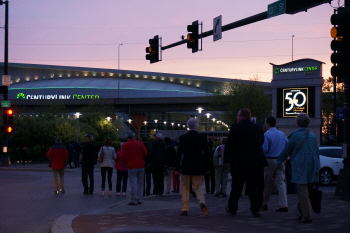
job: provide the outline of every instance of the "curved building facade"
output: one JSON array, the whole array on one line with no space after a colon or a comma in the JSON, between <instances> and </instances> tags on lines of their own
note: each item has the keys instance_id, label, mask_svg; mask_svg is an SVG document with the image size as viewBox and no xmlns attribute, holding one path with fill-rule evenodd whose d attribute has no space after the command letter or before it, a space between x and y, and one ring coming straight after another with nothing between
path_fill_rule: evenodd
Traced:
<instances>
[{"instance_id":1,"label":"curved building facade","mask_svg":"<svg viewBox=\"0 0 350 233\"><path fill-rule=\"evenodd\" d=\"M140 132L144 120L149 121L158 118L160 122L165 121L183 125L190 116L199 115L196 110L199 106L205 109L202 116L210 109L213 118L215 111L221 111L220 106L213 108L210 104L211 96L220 92L224 85L236 80L199 76L124 70L107 69L29 64L9 63L9 72L11 76L8 97L12 105L24 106L28 107L56 103L63 103L73 112L80 107L88 104L98 99L104 103L115 105L118 110L117 114L124 117L125 121L135 115L133 123L135 131ZM270 83L258 82L258 85L266 87L266 93L270 94ZM0 72L3 67L0 63Z\"/></svg>"}]
</instances>

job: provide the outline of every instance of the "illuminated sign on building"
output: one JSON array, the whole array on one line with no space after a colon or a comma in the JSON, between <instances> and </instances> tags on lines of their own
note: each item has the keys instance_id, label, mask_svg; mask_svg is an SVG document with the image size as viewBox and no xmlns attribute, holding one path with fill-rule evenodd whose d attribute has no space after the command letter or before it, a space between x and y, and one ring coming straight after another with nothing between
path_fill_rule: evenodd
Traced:
<instances>
[{"instance_id":1,"label":"illuminated sign on building","mask_svg":"<svg viewBox=\"0 0 350 233\"><path fill-rule=\"evenodd\" d=\"M308 113L308 88L296 88L298 89L292 88L286 88L288 89L283 89L283 94L284 98L283 103L283 117L294 117L298 115L300 113Z\"/></svg>"},{"instance_id":2,"label":"illuminated sign on building","mask_svg":"<svg viewBox=\"0 0 350 233\"><path fill-rule=\"evenodd\" d=\"M54 100L58 99L62 100L67 99L99 99L99 95L81 95L77 94L71 95L62 95L58 94L50 95L25 95L24 93L20 93L18 94L17 95L17 99L21 99L38 100L46 99L49 100Z\"/></svg>"},{"instance_id":3,"label":"illuminated sign on building","mask_svg":"<svg viewBox=\"0 0 350 233\"><path fill-rule=\"evenodd\" d=\"M306 72L308 74L309 72L314 73L318 71L319 70L318 66L313 66L309 67L303 67L287 68L278 68L280 67L274 68L274 73L277 74L283 73L300 72Z\"/></svg>"},{"instance_id":4,"label":"illuminated sign on building","mask_svg":"<svg viewBox=\"0 0 350 233\"><path fill-rule=\"evenodd\" d=\"M315 104L315 91L314 87L301 87L299 88L281 88L277 89L277 108L278 114L277 112L278 117L284 117L282 118L291 117L295 117L301 113L305 113L310 115L310 117L313 117L315 112L314 108Z\"/></svg>"}]
</instances>

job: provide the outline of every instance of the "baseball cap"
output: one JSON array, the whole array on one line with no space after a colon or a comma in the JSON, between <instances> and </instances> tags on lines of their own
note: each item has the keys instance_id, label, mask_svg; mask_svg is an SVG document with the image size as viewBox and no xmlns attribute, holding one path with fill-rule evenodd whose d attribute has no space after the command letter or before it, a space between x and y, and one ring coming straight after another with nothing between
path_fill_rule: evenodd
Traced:
<instances>
[{"instance_id":1,"label":"baseball cap","mask_svg":"<svg viewBox=\"0 0 350 233\"><path fill-rule=\"evenodd\" d=\"M158 138L162 139L163 137L161 133L157 133L152 136L154 136Z\"/></svg>"},{"instance_id":2,"label":"baseball cap","mask_svg":"<svg viewBox=\"0 0 350 233\"><path fill-rule=\"evenodd\" d=\"M127 137L134 137L135 135L136 134L132 131L128 131L127 133Z\"/></svg>"}]
</instances>

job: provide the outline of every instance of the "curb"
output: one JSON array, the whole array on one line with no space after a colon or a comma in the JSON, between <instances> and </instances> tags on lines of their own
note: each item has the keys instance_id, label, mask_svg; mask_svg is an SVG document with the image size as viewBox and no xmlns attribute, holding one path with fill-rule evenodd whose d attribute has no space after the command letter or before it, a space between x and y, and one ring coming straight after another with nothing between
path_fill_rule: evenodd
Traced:
<instances>
[{"instance_id":1,"label":"curb","mask_svg":"<svg viewBox=\"0 0 350 233\"><path fill-rule=\"evenodd\" d=\"M72 223L73 219L80 215L63 215L53 221L51 228L51 233L74 233L73 229L72 228Z\"/></svg>"}]
</instances>

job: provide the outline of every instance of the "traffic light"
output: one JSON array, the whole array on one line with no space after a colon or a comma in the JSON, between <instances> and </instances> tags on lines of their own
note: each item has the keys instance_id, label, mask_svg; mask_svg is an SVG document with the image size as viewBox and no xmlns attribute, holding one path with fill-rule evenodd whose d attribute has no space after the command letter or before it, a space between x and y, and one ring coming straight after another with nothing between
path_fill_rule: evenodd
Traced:
<instances>
[{"instance_id":1,"label":"traffic light","mask_svg":"<svg viewBox=\"0 0 350 233\"><path fill-rule=\"evenodd\" d=\"M5 114L6 116L6 122L4 122L8 125L12 125L13 123L13 113L14 113L12 109L7 109L5 113L7 114Z\"/></svg>"},{"instance_id":2,"label":"traffic light","mask_svg":"<svg viewBox=\"0 0 350 233\"><path fill-rule=\"evenodd\" d=\"M187 48L192 49L192 53L194 53L198 51L198 41L199 35L198 24L198 20L193 22L192 21L192 25L188 25L187 27L187 31L189 32L187 35Z\"/></svg>"},{"instance_id":3,"label":"traffic light","mask_svg":"<svg viewBox=\"0 0 350 233\"><path fill-rule=\"evenodd\" d=\"M149 40L150 47L146 47L146 53L149 53L147 54L146 55L146 60L150 60L150 64L160 61L159 56L159 36L157 35L153 37L155 38Z\"/></svg>"},{"instance_id":4,"label":"traffic light","mask_svg":"<svg viewBox=\"0 0 350 233\"><path fill-rule=\"evenodd\" d=\"M331 23L334 25L331 30L331 35L334 39L331 43L331 49L334 51L331 55L331 62L335 64L331 68L331 76L343 78L350 76L350 14L348 10L341 6L331 17Z\"/></svg>"},{"instance_id":5,"label":"traffic light","mask_svg":"<svg viewBox=\"0 0 350 233\"><path fill-rule=\"evenodd\" d=\"M11 126L6 126L5 130L6 130L7 133L12 133L13 131L13 127Z\"/></svg>"}]
</instances>

